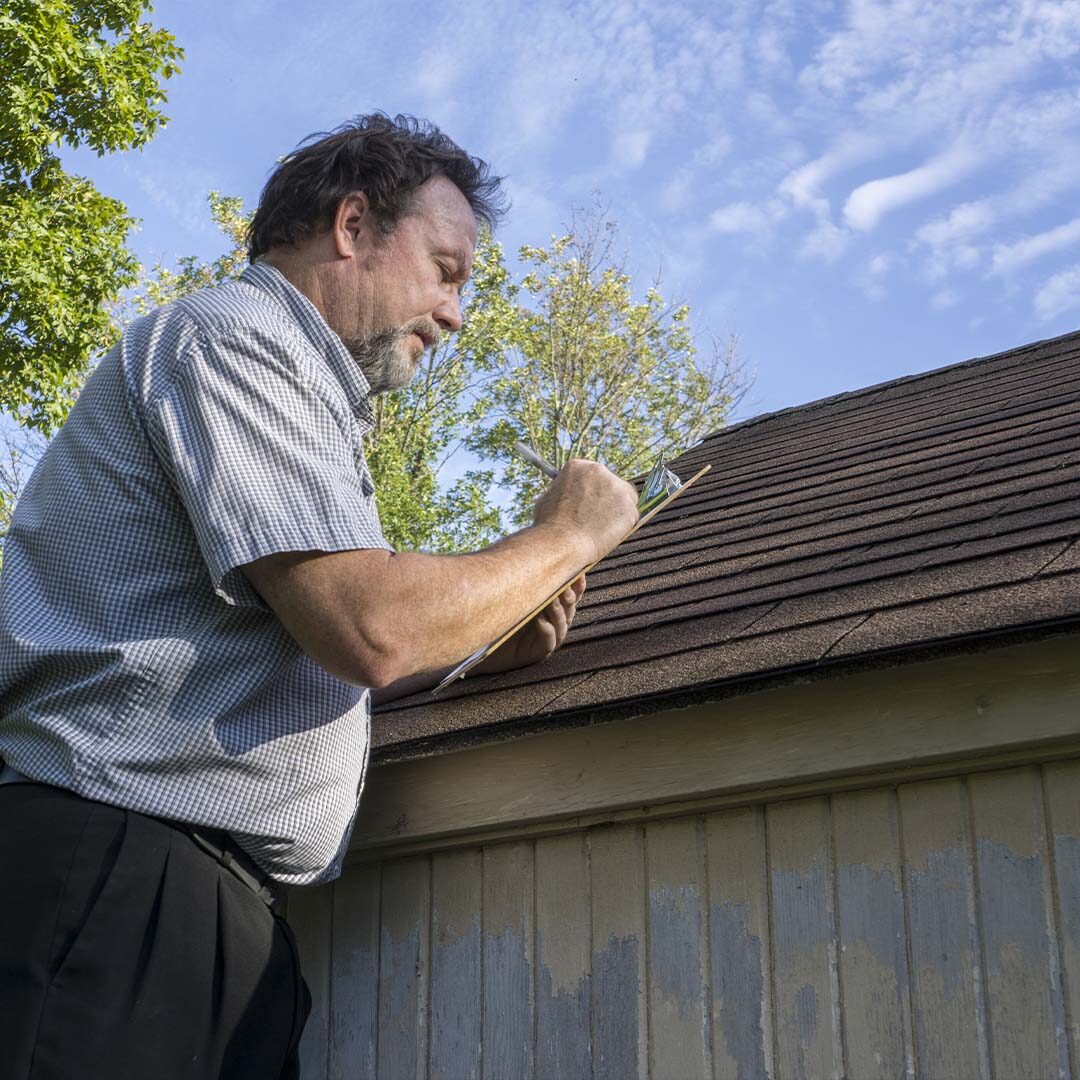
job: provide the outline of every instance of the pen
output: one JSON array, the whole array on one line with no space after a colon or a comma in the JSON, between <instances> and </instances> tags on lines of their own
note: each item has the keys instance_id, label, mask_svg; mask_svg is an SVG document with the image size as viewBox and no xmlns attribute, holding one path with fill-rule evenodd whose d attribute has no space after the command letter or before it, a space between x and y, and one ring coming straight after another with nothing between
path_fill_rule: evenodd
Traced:
<instances>
[{"instance_id":1,"label":"pen","mask_svg":"<svg viewBox=\"0 0 1080 1080\"><path fill-rule=\"evenodd\" d=\"M527 444L521 441L514 442L514 448L523 459L540 469L549 478L554 479L558 474L558 470L538 454Z\"/></svg>"}]
</instances>

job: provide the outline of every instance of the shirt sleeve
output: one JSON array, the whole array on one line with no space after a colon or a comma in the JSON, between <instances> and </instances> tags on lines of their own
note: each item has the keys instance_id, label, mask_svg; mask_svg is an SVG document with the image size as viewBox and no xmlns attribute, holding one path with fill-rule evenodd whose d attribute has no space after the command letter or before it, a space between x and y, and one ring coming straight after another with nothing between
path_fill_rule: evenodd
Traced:
<instances>
[{"instance_id":1,"label":"shirt sleeve","mask_svg":"<svg viewBox=\"0 0 1080 1080\"><path fill-rule=\"evenodd\" d=\"M359 433L342 392L334 393L326 378L318 378L317 358L304 357L299 343L275 336L271 330L243 326L216 338L198 337L170 385L148 411L149 437L185 508L216 591L230 604L265 606L238 567L269 554L293 551L335 551L378 548L392 550L382 533Z\"/></svg>"}]
</instances>

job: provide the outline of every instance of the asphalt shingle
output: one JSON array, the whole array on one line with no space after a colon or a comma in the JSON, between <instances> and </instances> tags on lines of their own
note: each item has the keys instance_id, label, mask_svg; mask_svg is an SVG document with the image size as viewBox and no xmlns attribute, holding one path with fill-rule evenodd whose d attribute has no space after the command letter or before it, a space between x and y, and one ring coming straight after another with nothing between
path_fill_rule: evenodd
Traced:
<instances>
[{"instance_id":1,"label":"asphalt shingle","mask_svg":"<svg viewBox=\"0 0 1080 1080\"><path fill-rule=\"evenodd\" d=\"M684 477L709 462L712 472L592 571L574 629L561 650L542 665L498 676L469 678L436 697L424 693L385 706L375 719L375 754L422 751L425 743L467 733L472 739L649 700L654 705L665 696L812 670L876 655L1047 626L1080 626L1080 339L1079 333L757 418L715 433L671 464Z\"/></svg>"}]
</instances>

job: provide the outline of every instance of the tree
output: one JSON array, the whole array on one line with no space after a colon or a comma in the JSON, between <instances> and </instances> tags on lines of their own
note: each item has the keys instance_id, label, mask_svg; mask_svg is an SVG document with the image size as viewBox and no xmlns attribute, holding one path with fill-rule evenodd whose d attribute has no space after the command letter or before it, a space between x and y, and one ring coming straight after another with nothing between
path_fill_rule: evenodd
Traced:
<instances>
[{"instance_id":1,"label":"tree","mask_svg":"<svg viewBox=\"0 0 1080 1080\"><path fill-rule=\"evenodd\" d=\"M252 215L244 212L243 199L211 191L207 197L211 219L230 245L224 253L209 263L200 262L196 256L179 257L174 270L159 261L149 274L143 273L139 288L129 301L134 314L141 315L200 289L223 284L240 276L248 262L246 234Z\"/></svg>"},{"instance_id":2,"label":"tree","mask_svg":"<svg viewBox=\"0 0 1080 1080\"><path fill-rule=\"evenodd\" d=\"M98 192L88 180L65 173L56 151L60 146L85 146L99 154L143 146L165 122L158 107L166 98L160 82L174 75L182 52L170 34L141 20L150 7L148 0L7 0L0 12L0 68L4 73L4 92L0 97L0 407L26 426L48 433L62 423L91 356L104 350L116 334L108 305L137 278L137 262L124 245L133 222L121 203Z\"/></svg>"},{"instance_id":3,"label":"tree","mask_svg":"<svg viewBox=\"0 0 1080 1080\"><path fill-rule=\"evenodd\" d=\"M625 257L615 253L615 225L598 211L576 216L569 232L544 247L522 246L518 255L525 272L516 282L506 269L499 245L486 241L476 259L482 275L471 317L470 366L486 377L472 412L477 425L465 443L480 458L499 463L497 484L511 494L514 524L526 524L545 479L514 455L511 444L522 437L558 468L573 456L600 460L619 475L630 477L646 472L661 454L669 459L719 427L745 388L733 338L712 344L711 353L701 362L690 325L688 306L664 301L657 281L636 301Z\"/></svg>"}]
</instances>

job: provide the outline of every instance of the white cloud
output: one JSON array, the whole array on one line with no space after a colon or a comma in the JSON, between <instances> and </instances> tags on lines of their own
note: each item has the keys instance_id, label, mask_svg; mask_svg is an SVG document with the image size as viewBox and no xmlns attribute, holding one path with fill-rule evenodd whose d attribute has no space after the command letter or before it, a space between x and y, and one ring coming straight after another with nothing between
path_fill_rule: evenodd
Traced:
<instances>
[{"instance_id":1,"label":"white cloud","mask_svg":"<svg viewBox=\"0 0 1080 1080\"><path fill-rule=\"evenodd\" d=\"M716 209L709 217L709 228L716 232L726 234L760 234L768 230L772 223L772 218L765 210L747 202L738 202Z\"/></svg>"},{"instance_id":2,"label":"white cloud","mask_svg":"<svg viewBox=\"0 0 1080 1080\"><path fill-rule=\"evenodd\" d=\"M867 268L870 275L874 277L882 277L889 271L893 264L894 260L890 254L886 253L880 253L872 258L868 264Z\"/></svg>"},{"instance_id":3,"label":"white cloud","mask_svg":"<svg viewBox=\"0 0 1080 1080\"><path fill-rule=\"evenodd\" d=\"M829 211L829 201L822 193L823 185L836 173L874 157L882 150L882 142L878 139L857 134L845 134L826 153L790 172L779 184L778 193L790 199L796 207L808 209L820 215L827 215Z\"/></svg>"},{"instance_id":4,"label":"white cloud","mask_svg":"<svg viewBox=\"0 0 1080 1080\"><path fill-rule=\"evenodd\" d=\"M960 204L952 209L946 217L936 219L920 227L915 234L915 240L919 243L935 248L942 248L967 240L984 232L995 224L997 217L989 198Z\"/></svg>"},{"instance_id":5,"label":"white cloud","mask_svg":"<svg viewBox=\"0 0 1080 1080\"><path fill-rule=\"evenodd\" d=\"M867 298L873 301L882 301L887 294L885 287L885 278L893 268L896 261L894 256L889 253L885 252L873 256L868 262L864 270L856 276L855 282Z\"/></svg>"},{"instance_id":6,"label":"white cloud","mask_svg":"<svg viewBox=\"0 0 1080 1080\"><path fill-rule=\"evenodd\" d=\"M615 164L623 169L636 169L644 163L651 139L650 133L642 130L617 133L613 141L612 153Z\"/></svg>"},{"instance_id":7,"label":"white cloud","mask_svg":"<svg viewBox=\"0 0 1080 1080\"><path fill-rule=\"evenodd\" d=\"M922 229L917 232L911 247L917 247L921 244L929 248L929 253L923 268L924 276L931 281L940 281L956 270L969 271L975 268L983 261L983 249L968 241L966 233L960 229L951 234L946 228L936 235L932 228L928 235L921 235Z\"/></svg>"},{"instance_id":8,"label":"white cloud","mask_svg":"<svg viewBox=\"0 0 1080 1080\"><path fill-rule=\"evenodd\" d=\"M977 155L959 147L919 167L904 173L864 183L852 192L844 207L844 218L850 226L862 231L872 230L885 214L909 203L921 199L955 183L973 170L978 163Z\"/></svg>"},{"instance_id":9,"label":"white cloud","mask_svg":"<svg viewBox=\"0 0 1080 1080\"><path fill-rule=\"evenodd\" d=\"M1076 264L1054 275L1045 282L1034 298L1034 306L1036 313L1041 320L1048 321L1070 311L1077 311L1080 315L1080 264Z\"/></svg>"},{"instance_id":10,"label":"white cloud","mask_svg":"<svg viewBox=\"0 0 1080 1080\"><path fill-rule=\"evenodd\" d=\"M671 175L661 190L660 199L661 208L668 213L676 213L689 207L693 201L694 175L690 168L681 168Z\"/></svg>"},{"instance_id":11,"label":"white cloud","mask_svg":"<svg viewBox=\"0 0 1080 1080\"><path fill-rule=\"evenodd\" d=\"M845 252L850 238L850 233L834 225L830 220L822 218L812 232L807 235L799 249L799 255L804 258L819 258L826 262L833 262Z\"/></svg>"},{"instance_id":12,"label":"white cloud","mask_svg":"<svg viewBox=\"0 0 1080 1080\"><path fill-rule=\"evenodd\" d=\"M931 301L931 306L936 310L944 310L955 306L958 302L958 296L953 290L946 288L939 291L932 296Z\"/></svg>"},{"instance_id":13,"label":"white cloud","mask_svg":"<svg viewBox=\"0 0 1080 1080\"><path fill-rule=\"evenodd\" d=\"M1005 274L1027 265L1048 254L1052 254L1080 243L1080 217L1067 223L1008 245L1000 245L995 248L991 269L994 274Z\"/></svg>"},{"instance_id":14,"label":"white cloud","mask_svg":"<svg viewBox=\"0 0 1080 1080\"><path fill-rule=\"evenodd\" d=\"M732 137L727 132L717 132L697 147L694 153L694 160L695 164L707 167L715 166L730 153L733 142Z\"/></svg>"},{"instance_id":15,"label":"white cloud","mask_svg":"<svg viewBox=\"0 0 1080 1080\"><path fill-rule=\"evenodd\" d=\"M406 106L441 121L451 106L481 131L461 135L501 172L520 177L563 207L590 187L618 197L619 184L634 182L655 213L709 221L709 232L759 240L776 234L801 256L828 261L857 255L850 279L873 281L863 235L878 229L894 250L916 254L909 267L935 282L985 267L1002 225L1062 198L1080 174L1080 98L1073 73L1080 56L1080 0L738 0L704 12L688 0L559 0L526 10L508 0L491 0L486 6L453 5L435 25L410 79L420 102ZM883 231L909 221L895 212L922 200L932 207L905 237ZM955 184L960 194L951 209L940 200Z\"/></svg>"}]
</instances>

